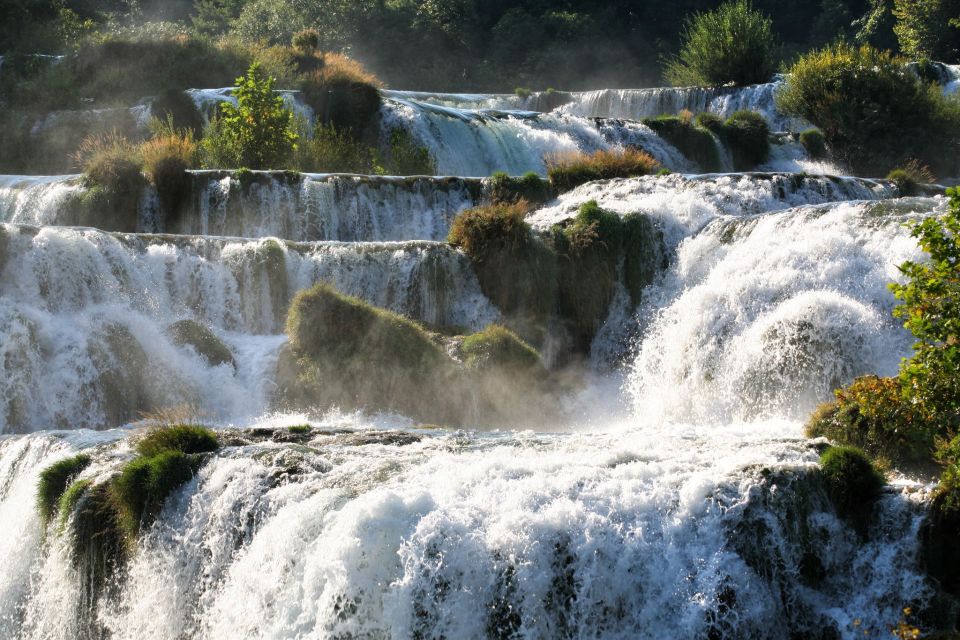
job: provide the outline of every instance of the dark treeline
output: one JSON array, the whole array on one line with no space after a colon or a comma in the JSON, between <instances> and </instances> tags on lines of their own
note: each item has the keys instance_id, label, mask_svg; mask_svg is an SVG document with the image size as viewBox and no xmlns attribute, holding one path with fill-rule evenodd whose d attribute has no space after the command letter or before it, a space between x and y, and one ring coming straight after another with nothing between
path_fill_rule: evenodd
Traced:
<instances>
[{"instance_id":1,"label":"dark treeline","mask_svg":"<svg viewBox=\"0 0 960 640\"><path fill-rule=\"evenodd\" d=\"M580 89L661 85L664 58L677 52L687 16L717 7L717 0L246 0L6 0L0 4L0 53L68 53L86 40L111 34L136 38L177 33L252 43L288 43L295 32L309 27L319 31L321 49L348 52L393 87L457 91L512 91L515 87ZM772 18L781 60L789 62L802 52L842 39L911 53L911 36L922 50L924 34L904 33L895 26L909 20L895 16L902 5L918 7L918 13L943 12L960 14L957 0L755 0L754 6ZM940 59L956 57L955 49L929 52Z\"/></svg>"}]
</instances>

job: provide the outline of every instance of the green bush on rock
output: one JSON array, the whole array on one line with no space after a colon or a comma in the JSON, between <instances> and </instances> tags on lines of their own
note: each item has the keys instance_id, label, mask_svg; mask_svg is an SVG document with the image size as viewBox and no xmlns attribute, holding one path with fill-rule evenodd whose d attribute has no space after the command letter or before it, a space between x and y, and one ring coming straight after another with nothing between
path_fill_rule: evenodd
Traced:
<instances>
[{"instance_id":1,"label":"green bush on rock","mask_svg":"<svg viewBox=\"0 0 960 640\"><path fill-rule=\"evenodd\" d=\"M854 447L829 447L820 458L821 472L827 493L840 516L862 522L868 515L885 482L883 475L877 470L861 450Z\"/></svg>"},{"instance_id":2,"label":"green bush on rock","mask_svg":"<svg viewBox=\"0 0 960 640\"><path fill-rule=\"evenodd\" d=\"M487 190L487 197L492 203L505 204L513 203L523 200L532 205L541 204L549 200L552 195L549 182L543 179L537 174L533 172L529 172L520 177L512 177L503 172L497 172L492 175L486 186Z\"/></svg>"},{"instance_id":3,"label":"green bush on rock","mask_svg":"<svg viewBox=\"0 0 960 640\"><path fill-rule=\"evenodd\" d=\"M167 451L176 451L186 454L196 454L213 452L220 448L216 434L209 429L195 425L168 425L152 429L141 439L136 444L136 450L139 455L145 457L152 457Z\"/></svg>"},{"instance_id":4,"label":"green bush on rock","mask_svg":"<svg viewBox=\"0 0 960 640\"><path fill-rule=\"evenodd\" d=\"M481 332L469 335L464 339L461 347L465 363L471 369L482 371L496 370L501 372L506 371L528 375L532 372L538 377L545 376L546 372L538 354L532 347L506 328L499 325L490 325Z\"/></svg>"},{"instance_id":5,"label":"green bush on rock","mask_svg":"<svg viewBox=\"0 0 960 640\"><path fill-rule=\"evenodd\" d=\"M733 158L734 168L739 171L748 170L767 161L770 152L769 133L769 128L765 120L759 113L748 111L737 111L725 121L720 134L721 139L728 147Z\"/></svg>"},{"instance_id":6,"label":"green bush on rock","mask_svg":"<svg viewBox=\"0 0 960 640\"><path fill-rule=\"evenodd\" d=\"M691 117L671 116L661 116L656 118L649 118L642 121L661 137L675 147L687 158L697 163L704 172L714 172L722 170L722 166L716 140L711 130L695 124ZM712 120L706 123L713 125Z\"/></svg>"},{"instance_id":7,"label":"green bush on rock","mask_svg":"<svg viewBox=\"0 0 960 640\"><path fill-rule=\"evenodd\" d=\"M140 456L126 464L111 485L111 493L116 505L117 521L130 543L136 539L142 527L149 525L159 512L168 496L193 477L200 466L200 458L179 451L167 449L150 456Z\"/></svg>"},{"instance_id":8,"label":"green bush on rock","mask_svg":"<svg viewBox=\"0 0 960 640\"><path fill-rule=\"evenodd\" d=\"M819 129L813 128L809 128L800 133L799 141L804 148L811 159L821 159L826 157L827 153L827 148L825 139L823 134Z\"/></svg>"},{"instance_id":9,"label":"green bush on rock","mask_svg":"<svg viewBox=\"0 0 960 640\"><path fill-rule=\"evenodd\" d=\"M84 454L78 454L61 460L47 467L40 473L37 492L37 507L42 521L47 524L57 512L61 498L74 478L91 464L91 456Z\"/></svg>"}]
</instances>

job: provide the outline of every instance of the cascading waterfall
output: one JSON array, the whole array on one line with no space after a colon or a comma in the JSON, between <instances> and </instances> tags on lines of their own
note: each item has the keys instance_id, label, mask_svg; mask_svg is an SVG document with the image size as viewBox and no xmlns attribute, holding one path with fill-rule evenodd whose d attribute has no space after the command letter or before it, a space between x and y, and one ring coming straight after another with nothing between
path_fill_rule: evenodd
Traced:
<instances>
[{"instance_id":1,"label":"cascading waterfall","mask_svg":"<svg viewBox=\"0 0 960 640\"><path fill-rule=\"evenodd\" d=\"M802 438L801 421L835 387L864 372L890 374L910 348L910 337L890 316L896 265L919 254L904 222L943 211L943 198L901 198L887 181L776 172L650 176L585 184L527 216L537 232L567 221L590 199L619 214L646 213L661 231L671 260L632 308L623 289L590 354L595 365L627 362L626 371L588 374L598 379L566 397L570 418L532 431L477 432L420 425L399 415L274 413L273 398L286 309L293 295L319 281L430 325L476 330L504 318L483 293L466 255L440 243L457 212L482 200L484 182L474 179L255 174L247 186L223 172L193 172L193 199L173 220L147 194L138 213L138 235L69 227L68 201L83 190L76 177L0 177L0 430L0 567L0 636L23 640L89 638L771 638L850 639L887 634L908 605L921 609L938 601L936 586L917 568L925 489L904 479L886 488L865 531L836 515L816 468L822 444ZM744 107L771 109L774 84L742 89L582 92L557 113L531 114L545 98L388 92L382 123L406 127L434 154L440 174L486 176L495 170L543 172L543 153L637 144L671 167L695 168L642 124L586 116L638 117L691 107L723 114ZM222 447L169 498L109 587L92 600L90 582L58 521L43 529L34 502L40 470L78 450L93 456L80 478L104 480L132 455L141 413L183 405L220 430ZM202 344L177 341L171 327L187 320L207 328L233 360L213 362ZM770 170L806 168L797 149L786 144L770 162ZM201 107L229 99L229 90L191 91Z\"/></svg>"}]
</instances>

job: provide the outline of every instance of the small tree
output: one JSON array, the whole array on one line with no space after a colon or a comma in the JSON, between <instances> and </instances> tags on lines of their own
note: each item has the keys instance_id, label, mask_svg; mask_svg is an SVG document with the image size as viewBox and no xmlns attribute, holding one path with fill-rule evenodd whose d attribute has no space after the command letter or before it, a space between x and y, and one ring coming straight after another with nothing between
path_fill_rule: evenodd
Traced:
<instances>
[{"instance_id":1,"label":"small tree","mask_svg":"<svg viewBox=\"0 0 960 640\"><path fill-rule=\"evenodd\" d=\"M947 191L950 201L949 212L940 218L929 217L913 227L913 235L930 258L927 262L907 261L898 268L907 278L906 283L890 285L894 295L904 303L895 309L895 315L905 320L905 326L916 338L913 357L901 365L900 378L904 394L922 414L945 430L960 427L960 237L960 190L953 188Z\"/></svg>"},{"instance_id":2,"label":"small tree","mask_svg":"<svg viewBox=\"0 0 960 640\"><path fill-rule=\"evenodd\" d=\"M282 97L274 92L274 78L264 75L258 63L253 63L245 76L236 79L237 87L234 93L238 104L222 103L218 115L212 120L202 144L206 166L221 168L277 169L286 167L296 146L298 136L294 128L293 113L285 107Z\"/></svg>"},{"instance_id":3,"label":"small tree","mask_svg":"<svg viewBox=\"0 0 960 640\"><path fill-rule=\"evenodd\" d=\"M960 53L960 31L951 20L960 16L960 0L895 0L893 12L896 18L894 28L901 50L908 56L915 60L937 60L947 62L956 62Z\"/></svg>"},{"instance_id":4,"label":"small tree","mask_svg":"<svg viewBox=\"0 0 960 640\"><path fill-rule=\"evenodd\" d=\"M733 0L722 5L714 11L699 13L688 19L683 35L683 46L678 56L668 61L664 74L666 79L674 85L706 85L717 86L731 83L738 86L768 82L776 70L774 54L775 42L772 30L772 21L762 13L754 10L749 0Z\"/></svg>"}]
</instances>

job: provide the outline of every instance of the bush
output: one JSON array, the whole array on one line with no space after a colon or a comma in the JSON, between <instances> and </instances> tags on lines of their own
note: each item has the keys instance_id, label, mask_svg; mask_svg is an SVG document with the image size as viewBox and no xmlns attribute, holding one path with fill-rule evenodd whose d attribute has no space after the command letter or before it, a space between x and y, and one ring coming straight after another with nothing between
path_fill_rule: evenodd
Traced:
<instances>
[{"instance_id":1,"label":"bush","mask_svg":"<svg viewBox=\"0 0 960 640\"><path fill-rule=\"evenodd\" d=\"M196 454L214 452L220 447L215 432L203 427L194 425L171 425L152 429L141 439L136 444L136 452L143 457L154 457L164 452L175 451L186 454Z\"/></svg>"},{"instance_id":2,"label":"bush","mask_svg":"<svg viewBox=\"0 0 960 640\"><path fill-rule=\"evenodd\" d=\"M532 91L528 88L522 87L517 87L514 91L516 96L522 99L528 99L532 95Z\"/></svg>"},{"instance_id":3,"label":"bush","mask_svg":"<svg viewBox=\"0 0 960 640\"><path fill-rule=\"evenodd\" d=\"M827 157L827 149L825 139L821 131L815 128L809 128L800 133L800 142L806 151L809 157L813 159L821 159Z\"/></svg>"},{"instance_id":4,"label":"bush","mask_svg":"<svg viewBox=\"0 0 960 640\"><path fill-rule=\"evenodd\" d=\"M373 172L373 154L371 148L357 141L350 131L341 131L331 124L317 123L311 138L303 138L297 149L295 164L299 170L312 173L350 173L367 174Z\"/></svg>"},{"instance_id":5,"label":"bush","mask_svg":"<svg viewBox=\"0 0 960 640\"><path fill-rule=\"evenodd\" d=\"M786 85L777 95L778 108L784 113L805 119L819 128L835 157L859 173L879 173L892 165L916 158L948 173L956 167L955 148L960 138L960 103L943 97L939 87L924 85L906 66L906 60L865 46L858 48L842 43L802 56L792 67Z\"/></svg>"},{"instance_id":6,"label":"bush","mask_svg":"<svg viewBox=\"0 0 960 640\"><path fill-rule=\"evenodd\" d=\"M376 174L405 176L410 175L424 175L431 176L436 174L436 164L430 153L429 149L418 145L410 132L402 128L395 128L390 132L389 143L386 155L382 157L376 153L374 159L374 170Z\"/></svg>"},{"instance_id":7,"label":"bush","mask_svg":"<svg viewBox=\"0 0 960 640\"><path fill-rule=\"evenodd\" d=\"M908 261L898 267L907 280L904 284L891 284L891 291L903 303L894 310L895 316L904 320L904 325L916 338L913 356L901 365L900 380L904 395L925 421L941 425L944 430L955 431L960 427L960 342L956 339L960 332L960 208L960 191L951 187L947 192L950 200L948 212L940 218L930 217L916 224L912 232L923 250L930 255L929 261L918 262Z\"/></svg>"},{"instance_id":8,"label":"bush","mask_svg":"<svg viewBox=\"0 0 960 640\"><path fill-rule=\"evenodd\" d=\"M487 197L492 203L511 204L522 200L532 205L546 203L552 196L549 182L543 179L537 174L533 172L529 172L520 177L512 177L503 172L493 174L487 184Z\"/></svg>"},{"instance_id":9,"label":"bush","mask_svg":"<svg viewBox=\"0 0 960 640\"><path fill-rule=\"evenodd\" d=\"M663 116L646 120L642 121L657 133L662 138L674 146L687 158L697 163L703 172L714 172L722 170L722 166L715 136L709 129L698 126L689 119L676 116ZM713 120L707 119L705 123L715 126Z\"/></svg>"},{"instance_id":10,"label":"bush","mask_svg":"<svg viewBox=\"0 0 960 640\"><path fill-rule=\"evenodd\" d=\"M521 252L529 248L533 241L530 228L525 221L526 207L519 203L512 203L473 208L461 213L454 221L449 232L447 241L454 246L463 249L475 262L485 262L494 254Z\"/></svg>"},{"instance_id":11,"label":"bush","mask_svg":"<svg viewBox=\"0 0 960 640\"><path fill-rule=\"evenodd\" d=\"M194 138L198 138L202 135L204 123L203 117L191 96L181 89L169 89L157 96L150 104L150 115L162 123L171 122L174 130L188 130Z\"/></svg>"},{"instance_id":12,"label":"bush","mask_svg":"<svg viewBox=\"0 0 960 640\"><path fill-rule=\"evenodd\" d=\"M313 109L318 122L334 125L337 129L353 131L357 135L371 127L380 108L379 80L356 61L337 53L325 53L322 58L322 65L303 78L301 86L305 102Z\"/></svg>"},{"instance_id":13,"label":"bush","mask_svg":"<svg viewBox=\"0 0 960 640\"><path fill-rule=\"evenodd\" d=\"M893 28L903 53L913 59L923 61L934 60L952 63L960 61L960 34L952 21L960 14L960 3L956 0L894 0L893 13L897 19Z\"/></svg>"},{"instance_id":14,"label":"bush","mask_svg":"<svg viewBox=\"0 0 960 640\"><path fill-rule=\"evenodd\" d=\"M760 12L754 10L749 0L735 0L724 4L713 11L697 14L687 21L683 35L683 46L678 56L668 61L664 74L667 81L677 86L690 85L705 85L716 86L732 84L740 86L768 82L776 69L775 46L771 20Z\"/></svg>"},{"instance_id":15,"label":"bush","mask_svg":"<svg viewBox=\"0 0 960 640\"><path fill-rule=\"evenodd\" d=\"M315 29L304 29L294 34L290 42L294 48L304 52L311 52L315 51L319 48L320 40L320 33Z\"/></svg>"},{"instance_id":16,"label":"bush","mask_svg":"<svg viewBox=\"0 0 960 640\"><path fill-rule=\"evenodd\" d=\"M174 128L173 119L168 117L166 126L155 124L154 128L159 130L157 136L141 144L139 150L142 160L144 170L151 183L155 186L161 205L168 214L173 215L189 195L192 188L192 180L188 170L196 165L197 147L191 131L187 129L179 130Z\"/></svg>"},{"instance_id":17,"label":"bush","mask_svg":"<svg viewBox=\"0 0 960 640\"><path fill-rule=\"evenodd\" d=\"M457 413L456 398L450 386L456 383L455 367L442 348L434 342L420 325L397 314L374 307L356 298L341 294L325 283L321 283L297 294L291 304L287 320L287 332L290 337L290 347L299 362L299 372L292 391L305 395L307 401L323 406L338 406L344 409L361 409L375 411L397 411L412 417L446 421Z\"/></svg>"},{"instance_id":18,"label":"bush","mask_svg":"<svg viewBox=\"0 0 960 640\"><path fill-rule=\"evenodd\" d=\"M895 184L901 197L908 196L917 195L918 191L918 187L922 184L929 184L934 182L935 178L927 168L914 161L903 167L892 170L885 178Z\"/></svg>"},{"instance_id":19,"label":"bush","mask_svg":"<svg viewBox=\"0 0 960 640\"><path fill-rule=\"evenodd\" d=\"M831 447L823 453L820 460L822 476L828 496L841 517L851 519L863 526L885 482L883 475L877 471L862 451L853 447Z\"/></svg>"},{"instance_id":20,"label":"bush","mask_svg":"<svg viewBox=\"0 0 960 640\"><path fill-rule=\"evenodd\" d=\"M120 473L111 484L111 495L115 503L117 522L128 540L128 545L132 545L142 527L148 526L159 513L165 501L174 491L193 478L200 465L200 458L172 449L160 449L155 455L138 457L124 465Z\"/></svg>"},{"instance_id":21,"label":"bush","mask_svg":"<svg viewBox=\"0 0 960 640\"><path fill-rule=\"evenodd\" d=\"M881 378L874 376L864 376L836 392L836 400L821 406L808 421L805 429L808 437L825 437L838 444L854 446L863 450L869 455L897 468L928 468L930 464L936 430L932 425L922 421L909 403L904 402L899 381L894 378Z\"/></svg>"},{"instance_id":22,"label":"bush","mask_svg":"<svg viewBox=\"0 0 960 640\"><path fill-rule=\"evenodd\" d=\"M222 168L279 169L288 166L298 137L293 128L293 113L284 106L283 98L273 92L274 79L263 74L258 63L253 63L245 76L236 79L237 88L234 92L238 102L236 106L228 102L221 103L218 114L210 123L201 144L206 166L212 168Z\"/></svg>"},{"instance_id":23,"label":"bush","mask_svg":"<svg viewBox=\"0 0 960 640\"><path fill-rule=\"evenodd\" d=\"M560 193L570 190L584 183L596 180L633 177L651 174L660 169L657 161L647 153L633 148L625 148L621 150L599 150L591 154L584 154L579 152L555 154L547 158L548 176L551 186Z\"/></svg>"},{"instance_id":24,"label":"bush","mask_svg":"<svg viewBox=\"0 0 960 640\"><path fill-rule=\"evenodd\" d=\"M765 120L760 114L749 111L737 111L726 120L720 134L721 139L727 146L731 153L735 169L739 171L749 170L768 160L770 151L769 134L769 128Z\"/></svg>"},{"instance_id":25,"label":"bush","mask_svg":"<svg viewBox=\"0 0 960 640\"><path fill-rule=\"evenodd\" d=\"M500 325L489 325L483 331L469 335L464 340L461 347L465 363L470 368L481 371L495 371L499 373L509 373L541 376L546 374L538 352L512 332Z\"/></svg>"},{"instance_id":26,"label":"bush","mask_svg":"<svg viewBox=\"0 0 960 640\"><path fill-rule=\"evenodd\" d=\"M137 206L145 181L142 171L143 161L140 149L115 131L107 134L91 136L84 140L75 156L76 163L82 168L87 186L100 189L105 196L105 204L118 214L135 220ZM111 230L133 230L132 225L126 224L119 228L108 226Z\"/></svg>"},{"instance_id":27,"label":"bush","mask_svg":"<svg viewBox=\"0 0 960 640\"><path fill-rule=\"evenodd\" d=\"M79 454L74 456L60 460L47 467L40 473L37 492L37 506L42 522L46 525L57 511L60 503L61 498L73 479L91 464L91 456L84 454Z\"/></svg>"},{"instance_id":28,"label":"bush","mask_svg":"<svg viewBox=\"0 0 960 640\"><path fill-rule=\"evenodd\" d=\"M193 320L185 319L168 326L167 331L174 343L179 346L188 345L194 348L201 357L211 366L219 366L225 364L235 367L236 363L231 351L209 328Z\"/></svg>"}]
</instances>

